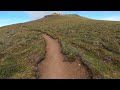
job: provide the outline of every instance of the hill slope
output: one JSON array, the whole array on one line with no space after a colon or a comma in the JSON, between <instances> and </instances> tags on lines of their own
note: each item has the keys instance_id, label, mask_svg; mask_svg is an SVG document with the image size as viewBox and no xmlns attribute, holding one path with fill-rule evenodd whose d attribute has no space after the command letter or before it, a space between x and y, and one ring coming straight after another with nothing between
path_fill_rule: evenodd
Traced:
<instances>
[{"instance_id":1,"label":"hill slope","mask_svg":"<svg viewBox=\"0 0 120 90\"><path fill-rule=\"evenodd\" d=\"M62 47L62 53L67 57L70 62L74 61L76 57L80 57L81 58L83 63L88 66L88 67L91 71L93 76L93 78L120 78L120 22L114 21L110 21L94 20L86 18L76 15L48 15L41 19L25 23L18 24L2 27L0 29L0 78L36 78L38 77L37 72L37 64L44 58L45 54L45 42L42 36L42 33L45 33L54 38L59 40L60 43Z\"/></svg>"}]
</instances>

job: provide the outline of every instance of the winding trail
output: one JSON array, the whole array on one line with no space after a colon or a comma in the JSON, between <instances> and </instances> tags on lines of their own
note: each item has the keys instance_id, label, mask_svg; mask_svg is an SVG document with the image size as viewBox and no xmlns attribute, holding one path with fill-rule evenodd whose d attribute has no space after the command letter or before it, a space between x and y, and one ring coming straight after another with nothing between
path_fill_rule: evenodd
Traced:
<instances>
[{"instance_id":1,"label":"winding trail","mask_svg":"<svg viewBox=\"0 0 120 90\"><path fill-rule=\"evenodd\" d=\"M38 65L39 75L39 79L88 79L90 78L88 72L85 68L81 63L80 60L76 60L73 62L66 62L64 61L64 57L62 53L61 52L61 47L57 40L55 40L49 36L45 34L43 34L43 36L46 42L46 55L44 60Z\"/></svg>"}]
</instances>

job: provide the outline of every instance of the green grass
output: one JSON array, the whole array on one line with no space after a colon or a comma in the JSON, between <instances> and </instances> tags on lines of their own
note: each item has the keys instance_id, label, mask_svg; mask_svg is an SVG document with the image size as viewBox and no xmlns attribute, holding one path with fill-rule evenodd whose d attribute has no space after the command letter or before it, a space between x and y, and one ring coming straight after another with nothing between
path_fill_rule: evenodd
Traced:
<instances>
[{"instance_id":1,"label":"green grass","mask_svg":"<svg viewBox=\"0 0 120 90\"><path fill-rule=\"evenodd\" d=\"M75 58L79 52L77 49L77 48L74 47L69 44L64 43L66 42L61 42L62 47L63 51L62 50L63 54L67 55L67 56L69 59L69 61L74 61L75 59Z\"/></svg>"},{"instance_id":2,"label":"green grass","mask_svg":"<svg viewBox=\"0 0 120 90\"><path fill-rule=\"evenodd\" d=\"M35 78L34 75L33 68L30 68L34 65L30 63L32 61L34 64L34 61L29 59L32 55L36 55L36 54L40 56L40 58L43 58L45 53L45 42L41 35L43 34L41 33L46 33L54 38L58 39L61 44L62 48L62 53L66 55L67 56L69 61L74 61L75 57L80 53L84 63L90 68L94 76L94 78L120 78L120 22L116 21L110 21L94 20L78 16L79 15L49 15L41 19L25 23L18 24L4 27L0 28L0 53L0 63L2 62L3 58L7 57L5 56L12 53L15 60L20 63L19 64L24 66L24 72L18 72L11 75L12 78L24 78L28 77L31 78Z\"/></svg>"},{"instance_id":3,"label":"green grass","mask_svg":"<svg viewBox=\"0 0 120 90\"><path fill-rule=\"evenodd\" d=\"M33 63L34 58L30 57L33 55L38 55L40 59L44 58L45 51L45 44L44 40L41 35L43 34L41 33L40 33L32 31L28 31L20 26L20 25L11 26L5 27L0 29L0 42L2 42L2 44L0 44L0 78L32 78L36 78L35 76L34 67L35 69L34 65L35 61ZM9 57L13 57L10 59L4 59L8 56ZM15 59L12 59L13 58Z\"/></svg>"},{"instance_id":4,"label":"green grass","mask_svg":"<svg viewBox=\"0 0 120 90\"><path fill-rule=\"evenodd\" d=\"M14 57L9 57L11 56L4 58L2 62L0 64L0 78L6 79L9 78L16 73L21 72L23 72L21 71L25 68L23 67L14 60Z\"/></svg>"},{"instance_id":5,"label":"green grass","mask_svg":"<svg viewBox=\"0 0 120 90\"><path fill-rule=\"evenodd\" d=\"M115 79L120 78L119 70L117 69L116 68L114 65L111 65L106 63L102 60L100 60L102 59L98 57L92 52L84 52L82 55L82 59L85 64L89 66L89 67L92 71L93 73L94 71L94 77L92 78L99 78L112 79L117 78Z\"/></svg>"}]
</instances>

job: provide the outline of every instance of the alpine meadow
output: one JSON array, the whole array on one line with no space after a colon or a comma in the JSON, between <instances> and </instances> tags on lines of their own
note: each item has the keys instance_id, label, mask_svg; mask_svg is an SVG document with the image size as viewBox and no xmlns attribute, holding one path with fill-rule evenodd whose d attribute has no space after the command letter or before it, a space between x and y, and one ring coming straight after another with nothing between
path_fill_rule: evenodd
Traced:
<instances>
[{"instance_id":1,"label":"alpine meadow","mask_svg":"<svg viewBox=\"0 0 120 90\"><path fill-rule=\"evenodd\" d=\"M0 79L35 79L46 78L51 76L56 73L56 76L59 72L58 76L61 75L61 79L70 76L72 76L67 78L71 78L94 79L120 79L120 21L114 21L96 20L84 17L74 14L62 14L64 15L54 13L54 14L44 16L43 18L29 22L16 24L0 27ZM60 56L61 59L62 57L61 63L56 61L59 56ZM65 71L66 69L66 74L61 71ZM59 53L57 51L53 51L54 49L59 51ZM60 54L60 55L56 57L56 54ZM55 48L59 46L59 49ZM76 73L78 75L72 75ZM52 63L53 61L53 64L49 64ZM56 45L54 43L55 41ZM53 53L56 52L55 54ZM78 72L77 70L78 67ZM48 69L50 70L45 70ZM51 71L53 70L54 72Z\"/></svg>"}]
</instances>

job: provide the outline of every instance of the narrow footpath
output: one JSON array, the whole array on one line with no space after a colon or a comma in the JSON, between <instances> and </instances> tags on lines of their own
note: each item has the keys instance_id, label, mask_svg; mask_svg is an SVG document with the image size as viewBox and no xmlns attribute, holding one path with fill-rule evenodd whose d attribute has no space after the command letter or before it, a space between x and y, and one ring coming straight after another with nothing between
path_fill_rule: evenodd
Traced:
<instances>
[{"instance_id":1,"label":"narrow footpath","mask_svg":"<svg viewBox=\"0 0 120 90\"><path fill-rule=\"evenodd\" d=\"M39 64L38 66L39 76L40 79L88 79L90 78L89 75L88 71L86 69L80 62L80 60L74 60L76 61L69 63L71 62L65 62L64 60L64 56L61 52L61 47L58 41L45 34L43 34L43 36L46 42L46 55L44 60L40 63Z\"/></svg>"}]
</instances>

